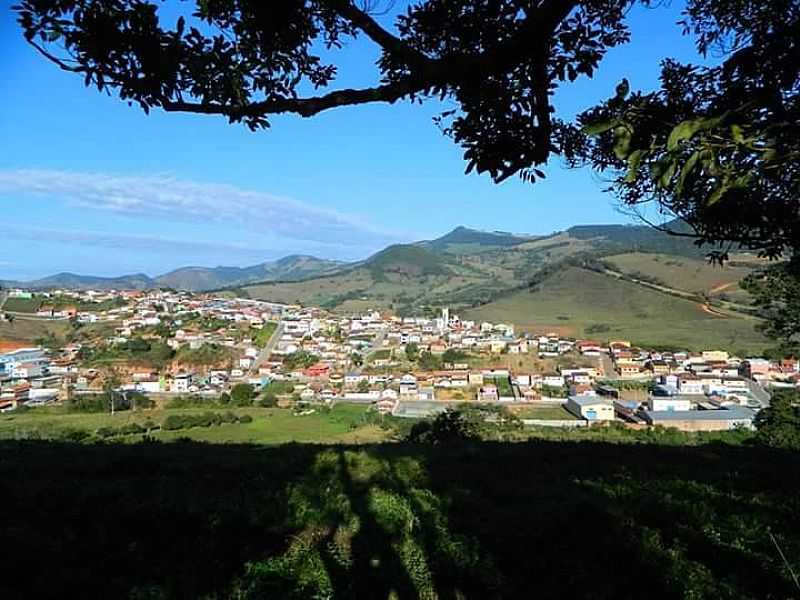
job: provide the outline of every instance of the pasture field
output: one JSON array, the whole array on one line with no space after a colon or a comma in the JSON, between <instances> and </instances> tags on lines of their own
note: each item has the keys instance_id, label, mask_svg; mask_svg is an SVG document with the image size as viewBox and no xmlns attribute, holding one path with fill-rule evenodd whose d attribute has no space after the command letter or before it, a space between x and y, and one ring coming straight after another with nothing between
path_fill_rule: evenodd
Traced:
<instances>
[{"instance_id":1,"label":"pasture field","mask_svg":"<svg viewBox=\"0 0 800 600\"><path fill-rule=\"evenodd\" d=\"M633 276L640 273L656 278L667 286L678 290L715 295L722 293L736 293L738 297L746 293L739 289L738 282L753 271L746 266L724 266L712 265L702 259L661 254L641 253L626 253L605 258L621 272Z\"/></svg>"},{"instance_id":2,"label":"pasture field","mask_svg":"<svg viewBox=\"0 0 800 600\"><path fill-rule=\"evenodd\" d=\"M42 300L38 298L7 297L1 308L5 311L24 313L36 313L42 305Z\"/></svg>"},{"instance_id":3,"label":"pasture field","mask_svg":"<svg viewBox=\"0 0 800 600\"><path fill-rule=\"evenodd\" d=\"M146 410L117 412L114 416L107 413L68 413L60 407L35 408L19 413L12 412L0 414L0 439L15 439L35 437L58 439L70 431L83 430L92 433L103 427L117 428L133 423L142 425L148 421L160 424L170 415L198 415L209 411L217 413L230 411L237 415L251 415L252 423L226 424L170 431L154 430L150 435L156 440L169 441L181 438L212 443L238 443L279 444L293 442L320 443L349 442L377 442L387 438L387 433L371 425L364 419L365 409L364 405L339 404L330 411L319 411L309 415L295 416L289 409L239 408L222 408L214 406L207 408ZM119 441L138 441L142 435L123 436Z\"/></svg>"},{"instance_id":4,"label":"pasture field","mask_svg":"<svg viewBox=\"0 0 800 600\"><path fill-rule=\"evenodd\" d=\"M493 302L464 312L464 318L497 322L511 322L523 330L544 334L555 329L561 334L603 340L622 338L645 346L660 347L670 346L698 350L719 347L746 354L763 350L770 342L755 329L757 320L731 314L725 318L706 313L699 304L592 271L576 268L557 272L541 284L536 291L525 290L503 297Z\"/></svg>"},{"instance_id":5,"label":"pasture field","mask_svg":"<svg viewBox=\"0 0 800 600\"><path fill-rule=\"evenodd\" d=\"M46 337L51 333L57 337L62 337L69 329L69 324L65 321L58 321L39 319L28 319L17 317L11 322L0 321L0 342L4 341L8 341L24 343L31 342L36 339Z\"/></svg>"}]
</instances>

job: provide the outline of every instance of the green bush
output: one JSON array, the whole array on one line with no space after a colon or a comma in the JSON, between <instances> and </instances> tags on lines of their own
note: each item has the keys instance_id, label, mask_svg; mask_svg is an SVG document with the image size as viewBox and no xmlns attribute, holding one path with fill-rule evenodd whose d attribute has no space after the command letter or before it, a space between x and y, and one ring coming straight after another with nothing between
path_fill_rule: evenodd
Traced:
<instances>
[{"instance_id":1,"label":"green bush","mask_svg":"<svg viewBox=\"0 0 800 600\"><path fill-rule=\"evenodd\" d=\"M166 431L173 431L183 429L185 428L184 418L179 415L168 415L162 423L162 429Z\"/></svg>"},{"instance_id":2,"label":"green bush","mask_svg":"<svg viewBox=\"0 0 800 600\"><path fill-rule=\"evenodd\" d=\"M523 427L519 418L507 411L504 407L494 406L474 406L465 404L455 408L449 408L432 419L423 420L414 424L406 437L406 441L418 443L440 444L457 442L504 439L504 434L514 431L518 431Z\"/></svg>"},{"instance_id":3,"label":"green bush","mask_svg":"<svg viewBox=\"0 0 800 600\"><path fill-rule=\"evenodd\" d=\"M245 383L240 383L233 386L231 390L231 403L235 406L252 406L255 394L255 393L252 385Z\"/></svg>"},{"instance_id":4,"label":"green bush","mask_svg":"<svg viewBox=\"0 0 800 600\"><path fill-rule=\"evenodd\" d=\"M100 427L94 432L98 437L105 438L111 437L117 434L116 428L110 427Z\"/></svg>"},{"instance_id":5,"label":"green bush","mask_svg":"<svg viewBox=\"0 0 800 600\"><path fill-rule=\"evenodd\" d=\"M238 417L232 411L228 411L220 415L220 419L221 423L231 424L239 421Z\"/></svg>"},{"instance_id":6,"label":"green bush","mask_svg":"<svg viewBox=\"0 0 800 600\"><path fill-rule=\"evenodd\" d=\"M67 442L80 442L85 440L91 436L90 432L82 429L74 428L68 428L58 432L55 437L57 440Z\"/></svg>"},{"instance_id":7,"label":"green bush","mask_svg":"<svg viewBox=\"0 0 800 600\"><path fill-rule=\"evenodd\" d=\"M118 431L120 435L129 435L145 433L146 429L140 425L136 423L130 423L119 427Z\"/></svg>"},{"instance_id":8,"label":"green bush","mask_svg":"<svg viewBox=\"0 0 800 600\"><path fill-rule=\"evenodd\" d=\"M253 421L253 417L251 415L245 414L241 415L238 419L240 423L250 423Z\"/></svg>"},{"instance_id":9,"label":"green bush","mask_svg":"<svg viewBox=\"0 0 800 600\"><path fill-rule=\"evenodd\" d=\"M781 390L773 394L770 406L761 410L757 415L754 423L757 429L756 440L763 445L772 447L796 450L800 449L800 393L793 390Z\"/></svg>"},{"instance_id":10,"label":"green bush","mask_svg":"<svg viewBox=\"0 0 800 600\"><path fill-rule=\"evenodd\" d=\"M197 395L190 395L186 396L179 396L168 401L167 408L171 409L194 408L206 408L215 405L213 401Z\"/></svg>"}]
</instances>

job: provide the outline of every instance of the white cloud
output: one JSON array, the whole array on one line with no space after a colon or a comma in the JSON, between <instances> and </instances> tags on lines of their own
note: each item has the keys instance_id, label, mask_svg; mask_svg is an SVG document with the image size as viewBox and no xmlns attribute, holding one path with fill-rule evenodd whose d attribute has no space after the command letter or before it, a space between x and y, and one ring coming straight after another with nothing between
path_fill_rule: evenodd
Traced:
<instances>
[{"instance_id":1,"label":"white cloud","mask_svg":"<svg viewBox=\"0 0 800 600\"><path fill-rule=\"evenodd\" d=\"M23 193L55 198L62 198L79 207L159 220L177 219L198 222L213 222L235 224L284 239L340 246L355 246L372 249L402 240L403 235L371 226L355 216L319 208L300 201L222 184L194 182L163 175L143 176L121 176L97 173L82 173L48 170L0 170L0 193Z\"/></svg>"},{"instance_id":2,"label":"white cloud","mask_svg":"<svg viewBox=\"0 0 800 600\"><path fill-rule=\"evenodd\" d=\"M167 252L192 253L232 253L257 256L262 259L276 254L274 249L259 247L244 243L192 240L150 235L140 235L108 233L84 230L68 230L15 226L4 233L6 239L34 242L50 242L99 247L110 249L134 250L159 254ZM0 261L0 266L11 264Z\"/></svg>"}]
</instances>

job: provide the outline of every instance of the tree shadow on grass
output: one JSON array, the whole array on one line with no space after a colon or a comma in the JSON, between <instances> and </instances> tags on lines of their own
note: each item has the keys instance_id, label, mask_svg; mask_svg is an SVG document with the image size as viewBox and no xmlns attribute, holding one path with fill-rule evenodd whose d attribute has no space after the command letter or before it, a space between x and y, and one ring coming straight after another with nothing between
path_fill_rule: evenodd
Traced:
<instances>
[{"instance_id":1,"label":"tree shadow on grass","mask_svg":"<svg viewBox=\"0 0 800 600\"><path fill-rule=\"evenodd\" d=\"M771 530L791 562L800 558L800 461L792 453L717 445L694 447L557 442L481 443L428 446L397 444L360 447L296 445L272 447L195 444L84 445L0 442L0 533L6 552L0 567L0 594L4 597L241 597L264 598L641 598L644 589L650 597L742 598L799 596L766 530Z\"/></svg>"}]
</instances>

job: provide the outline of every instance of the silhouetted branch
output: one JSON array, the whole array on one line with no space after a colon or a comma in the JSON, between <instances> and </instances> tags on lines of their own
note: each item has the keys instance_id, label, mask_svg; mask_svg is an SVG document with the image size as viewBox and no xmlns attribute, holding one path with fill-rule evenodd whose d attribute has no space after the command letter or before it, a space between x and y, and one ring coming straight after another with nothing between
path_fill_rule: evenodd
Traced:
<instances>
[{"instance_id":1,"label":"silhouetted branch","mask_svg":"<svg viewBox=\"0 0 800 600\"><path fill-rule=\"evenodd\" d=\"M375 102L394 102L409 94L422 89L420 85L415 85L407 80L370 88L337 90L318 97L302 98L275 98L240 106L178 101L164 101L161 107L168 112L185 112L203 114L217 114L237 118L270 114L292 113L305 117L311 117L325 110L337 107Z\"/></svg>"}]
</instances>

